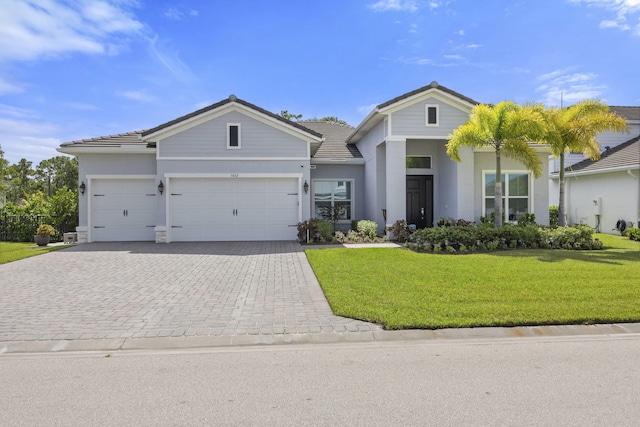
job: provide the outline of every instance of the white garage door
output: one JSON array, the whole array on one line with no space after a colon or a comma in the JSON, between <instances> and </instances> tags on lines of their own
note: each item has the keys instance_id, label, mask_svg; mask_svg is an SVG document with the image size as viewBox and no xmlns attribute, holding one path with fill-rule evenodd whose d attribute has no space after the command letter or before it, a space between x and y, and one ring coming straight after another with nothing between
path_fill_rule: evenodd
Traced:
<instances>
[{"instance_id":1,"label":"white garage door","mask_svg":"<svg viewBox=\"0 0 640 427\"><path fill-rule=\"evenodd\" d=\"M296 225L299 221L298 192L298 180L290 178L172 178L170 182L170 237L172 241L295 240L297 232Z\"/></svg>"},{"instance_id":2,"label":"white garage door","mask_svg":"<svg viewBox=\"0 0 640 427\"><path fill-rule=\"evenodd\" d=\"M155 241L156 205L156 191L154 179L97 179L92 181L91 209L92 213L91 234L92 241Z\"/></svg>"}]
</instances>

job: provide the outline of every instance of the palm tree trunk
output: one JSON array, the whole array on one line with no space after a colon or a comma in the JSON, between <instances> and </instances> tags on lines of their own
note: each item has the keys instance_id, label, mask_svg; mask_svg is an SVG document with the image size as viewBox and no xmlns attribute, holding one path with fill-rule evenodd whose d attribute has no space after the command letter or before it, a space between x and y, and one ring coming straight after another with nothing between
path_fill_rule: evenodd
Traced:
<instances>
[{"instance_id":1,"label":"palm tree trunk","mask_svg":"<svg viewBox=\"0 0 640 427\"><path fill-rule=\"evenodd\" d=\"M561 152L559 158L560 162L559 171L559 190L558 213L558 226L566 226L565 215L565 182L564 159L564 152Z\"/></svg>"},{"instance_id":2,"label":"palm tree trunk","mask_svg":"<svg viewBox=\"0 0 640 427\"><path fill-rule=\"evenodd\" d=\"M494 204L495 222L495 228L502 227L502 191L501 168L501 156L499 151L496 151L496 172Z\"/></svg>"}]
</instances>

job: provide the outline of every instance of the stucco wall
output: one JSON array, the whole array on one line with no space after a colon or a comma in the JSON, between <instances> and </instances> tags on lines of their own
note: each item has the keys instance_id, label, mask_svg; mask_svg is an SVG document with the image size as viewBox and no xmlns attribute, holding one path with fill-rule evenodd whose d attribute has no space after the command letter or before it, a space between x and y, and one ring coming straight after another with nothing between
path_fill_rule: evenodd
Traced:
<instances>
[{"instance_id":1,"label":"stucco wall","mask_svg":"<svg viewBox=\"0 0 640 427\"><path fill-rule=\"evenodd\" d=\"M543 225L549 225L549 187L548 183L549 169L548 154L544 153L538 153L538 156L542 163L543 168L541 178L532 180L532 192L533 196L530 200L531 205L529 209L533 208L537 223ZM476 190L475 197L475 203L474 220L479 222L480 216L484 216L482 195L483 195L482 187L483 183L482 177L483 171L495 171L495 153L491 152L475 152L475 169L474 173ZM514 171L526 171L525 167L515 160L503 156L501 159L501 167L503 172Z\"/></svg>"},{"instance_id":2,"label":"stucco wall","mask_svg":"<svg viewBox=\"0 0 640 427\"><path fill-rule=\"evenodd\" d=\"M129 175L133 176L142 175L156 175L156 162L154 153L147 154L88 154L78 155L79 173L79 181L89 185L87 175L118 175L116 176ZM84 195L79 194L79 227L87 226L88 222L87 202L87 198L91 191L87 190Z\"/></svg>"},{"instance_id":3,"label":"stucco wall","mask_svg":"<svg viewBox=\"0 0 640 427\"><path fill-rule=\"evenodd\" d=\"M600 222L600 232L612 234L619 234L615 227L618 220L632 221L636 227L640 218L640 188L639 181L625 171L613 172L569 177L565 177L566 205L567 220L569 225L586 224L594 228L598 225L593 200L601 199ZM557 180L552 180L554 189L553 199L557 205ZM640 170L631 171L637 178L640 174Z\"/></svg>"}]
</instances>

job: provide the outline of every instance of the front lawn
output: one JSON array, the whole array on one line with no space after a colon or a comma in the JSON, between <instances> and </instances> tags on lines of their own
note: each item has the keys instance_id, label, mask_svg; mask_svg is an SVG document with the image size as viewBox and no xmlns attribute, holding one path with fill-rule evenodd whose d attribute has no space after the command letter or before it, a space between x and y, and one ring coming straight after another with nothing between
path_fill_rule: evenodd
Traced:
<instances>
[{"instance_id":1,"label":"front lawn","mask_svg":"<svg viewBox=\"0 0 640 427\"><path fill-rule=\"evenodd\" d=\"M595 234L604 244L606 250L584 251L529 249L465 255L449 255L418 253L402 249L371 248L367 249L308 249L306 253L335 314L382 324L388 329L465 327L628 322L640 322L640 243L616 236Z\"/></svg>"},{"instance_id":2,"label":"front lawn","mask_svg":"<svg viewBox=\"0 0 640 427\"><path fill-rule=\"evenodd\" d=\"M10 262L29 257L65 248L65 246L56 246L36 247L34 243L0 242L0 264L4 264Z\"/></svg>"}]
</instances>

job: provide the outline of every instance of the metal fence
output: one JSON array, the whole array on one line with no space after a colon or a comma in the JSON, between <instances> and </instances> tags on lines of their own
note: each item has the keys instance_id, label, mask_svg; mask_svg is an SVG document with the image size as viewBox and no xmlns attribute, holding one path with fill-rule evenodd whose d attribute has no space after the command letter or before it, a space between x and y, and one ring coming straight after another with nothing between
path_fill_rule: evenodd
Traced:
<instances>
[{"instance_id":1,"label":"metal fence","mask_svg":"<svg viewBox=\"0 0 640 427\"><path fill-rule=\"evenodd\" d=\"M78 224L78 217L70 215L66 216L61 223L57 224L47 215L17 215L2 213L0 215L0 241L25 242L32 242L40 224L52 224L56 231L51 237L51 242L62 241L64 232L74 232Z\"/></svg>"}]
</instances>

